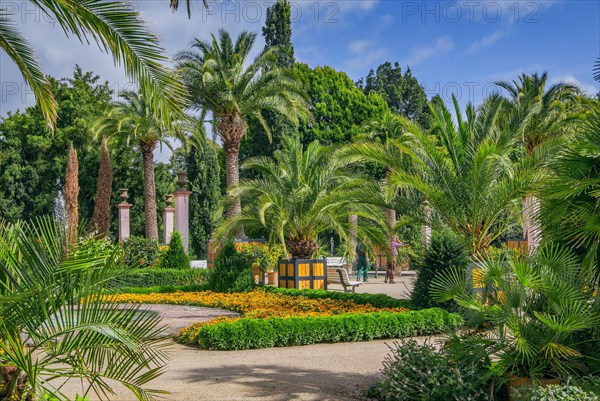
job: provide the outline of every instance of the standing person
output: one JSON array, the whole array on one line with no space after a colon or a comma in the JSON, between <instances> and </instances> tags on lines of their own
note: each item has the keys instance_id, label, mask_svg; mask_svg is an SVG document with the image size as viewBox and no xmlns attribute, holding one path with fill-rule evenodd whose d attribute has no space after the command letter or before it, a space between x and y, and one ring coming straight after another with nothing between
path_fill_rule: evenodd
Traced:
<instances>
[{"instance_id":1,"label":"standing person","mask_svg":"<svg viewBox=\"0 0 600 401\"><path fill-rule=\"evenodd\" d=\"M365 243L361 242L357 246L356 250L357 256L357 280L361 280L361 270L363 273L363 281L365 284L368 280L368 266L367 247Z\"/></svg>"},{"instance_id":2,"label":"standing person","mask_svg":"<svg viewBox=\"0 0 600 401\"><path fill-rule=\"evenodd\" d=\"M399 239L396 234L389 242L389 246L391 253L391 257L387 263L387 269L385 278L383 283L387 283L389 279L389 283L394 283L394 273L396 262L399 247L403 246L403 244Z\"/></svg>"}]
</instances>

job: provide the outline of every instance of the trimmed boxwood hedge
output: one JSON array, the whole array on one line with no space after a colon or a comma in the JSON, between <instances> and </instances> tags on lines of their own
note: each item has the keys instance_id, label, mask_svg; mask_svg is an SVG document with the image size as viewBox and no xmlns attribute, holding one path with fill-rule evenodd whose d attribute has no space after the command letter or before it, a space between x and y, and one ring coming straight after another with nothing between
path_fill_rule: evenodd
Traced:
<instances>
[{"instance_id":1,"label":"trimmed boxwood hedge","mask_svg":"<svg viewBox=\"0 0 600 401\"><path fill-rule=\"evenodd\" d=\"M411 301L404 299L396 299L384 294L351 293L341 292L337 292L322 290L303 290L279 288L267 286L265 286L266 291L276 293L292 296L303 296L312 299L333 299L343 301L348 301L360 304L369 304L378 308L389 307L391 308L398 307L414 309Z\"/></svg>"},{"instance_id":2,"label":"trimmed boxwood hedge","mask_svg":"<svg viewBox=\"0 0 600 401\"><path fill-rule=\"evenodd\" d=\"M349 314L320 317L300 317L257 319L243 318L230 322L223 322L201 327L194 338L193 345L212 350L233 350L278 347L325 343L347 342L434 334L458 327L464 323L460 315L449 313L437 307L423 310L400 313L380 312L361 314Z\"/></svg>"},{"instance_id":3,"label":"trimmed boxwood hedge","mask_svg":"<svg viewBox=\"0 0 600 401\"><path fill-rule=\"evenodd\" d=\"M127 274L116 279L116 285L120 287L137 287L141 288L159 286L187 286L196 284L202 284L206 282L206 278L208 273L206 269L162 269L147 268L143 269L133 269Z\"/></svg>"}]
</instances>

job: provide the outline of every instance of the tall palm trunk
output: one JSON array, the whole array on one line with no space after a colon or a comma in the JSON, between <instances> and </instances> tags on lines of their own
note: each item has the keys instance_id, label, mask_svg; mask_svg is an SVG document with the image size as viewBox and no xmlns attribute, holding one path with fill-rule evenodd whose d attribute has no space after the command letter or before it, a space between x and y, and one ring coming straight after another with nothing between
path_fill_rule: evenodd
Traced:
<instances>
[{"instance_id":1,"label":"tall palm trunk","mask_svg":"<svg viewBox=\"0 0 600 401\"><path fill-rule=\"evenodd\" d=\"M242 138L246 132L247 127L245 121L238 115L222 115L218 119L217 131L222 139L225 155L227 190L228 192L239 184L239 155L240 143ZM240 216L242 211L240 198L236 197L229 200L225 217L230 218ZM242 228L235 236L242 237L245 235Z\"/></svg>"},{"instance_id":2,"label":"tall palm trunk","mask_svg":"<svg viewBox=\"0 0 600 401\"><path fill-rule=\"evenodd\" d=\"M144 200L145 222L145 229L146 237L154 240L158 240L157 210L156 209L156 196L154 172L153 155L157 142L152 140L151 142L140 143L140 147L143 159L144 175Z\"/></svg>"},{"instance_id":3,"label":"tall palm trunk","mask_svg":"<svg viewBox=\"0 0 600 401\"><path fill-rule=\"evenodd\" d=\"M228 192L239 183L239 148L237 151L226 149L225 152L226 172L227 190ZM237 217L241 215L241 202L239 197L235 197L233 200L232 198L228 204L226 214L227 218Z\"/></svg>"},{"instance_id":4,"label":"tall palm trunk","mask_svg":"<svg viewBox=\"0 0 600 401\"><path fill-rule=\"evenodd\" d=\"M531 252L537 248L542 240L541 229L538 218L538 215L541 205L540 199L533 195L528 195L522 199L523 207L523 236L527 239L528 247L528 251Z\"/></svg>"}]
</instances>

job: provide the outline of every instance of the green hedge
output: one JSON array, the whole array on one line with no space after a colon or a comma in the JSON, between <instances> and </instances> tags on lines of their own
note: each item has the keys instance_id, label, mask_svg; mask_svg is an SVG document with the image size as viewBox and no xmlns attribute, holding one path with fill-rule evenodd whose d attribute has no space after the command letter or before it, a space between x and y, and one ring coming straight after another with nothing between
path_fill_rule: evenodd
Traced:
<instances>
[{"instance_id":1,"label":"green hedge","mask_svg":"<svg viewBox=\"0 0 600 401\"><path fill-rule=\"evenodd\" d=\"M157 269L147 268L145 269L133 269L127 274L118 278L116 284L120 287L142 287L165 286L182 286L205 283L208 273L207 269Z\"/></svg>"},{"instance_id":2,"label":"green hedge","mask_svg":"<svg viewBox=\"0 0 600 401\"><path fill-rule=\"evenodd\" d=\"M348 301L360 304L369 304L378 308L389 307L401 307L410 309L414 309L411 300L393 298L384 294L349 293L343 292L337 292L321 290L302 290L279 288L267 286L265 288L268 292L279 293L291 296L303 296L312 299L333 299L343 301Z\"/></svg>"},{"instance_id":3,"label":"green hedge","mask_svg":"<svg viewBox=\"0 0 600 401\"><path fill-rule=\"evenodd\" d=\"M180 291L185 292L199 292L208 290L207 284L192 284L190 285L167 285L147 287L122 287L118 289L117 293L132 294L142 294L165 293L172 293Z\"/></svg>"},{"instance_id":4,"label":"green hedge","mask_svg":"<svg viewBox=\"0 0 600 401\"><path fill-rule=\"evenodd\" d=\"M243 318L230 322L223 322L201 327L188 345L196 345L206 349L219 350L236 350L303 345L319 343L328 343L362 341L385 338L395 338L434 334L463 325L463 320L459 315L449 313L437 307L423 310L400 313L379 312L362 314L350 314L321 317L300 317L257 319ZM180 335L179 342L183 340Z\"/></svg>"}]
</instances>

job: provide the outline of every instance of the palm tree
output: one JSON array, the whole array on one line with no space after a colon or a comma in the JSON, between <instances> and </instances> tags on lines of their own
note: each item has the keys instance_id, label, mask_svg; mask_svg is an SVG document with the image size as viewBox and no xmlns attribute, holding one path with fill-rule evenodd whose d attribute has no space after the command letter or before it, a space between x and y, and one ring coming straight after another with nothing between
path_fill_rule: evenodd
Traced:
<instances>
[{"instance_id":1,"label":"palm tree","mask_svg":"<svg viewBox=\"0 0 600 401\"><path fill-rule=\"evenodd\" d=\"M139 82L142 88L147 91L153 90L159 94L152 105L155 111L161 110L163 115L170 116L167 110L180 112L180 105L184 99L184 90L178 80L159 63L168 60L163 49L159 45L159 38L147 29L139 13L123 1L89 0L85 1L63 0L54 1L44 0L29 0L29 2L53 19L64 31L67 35L73 35L83 42L96 42L101 49L112 54L116 63L123 65L128 76ZM25 81L32 89L42 112L49 124L53 126L57 117L56 104L50 88L50 83L38 64L33 50L5 9L0 8L0 47L13 61L19 69Z\"/></svg>"},{"instance_id":2,"label":"palm tree","mask_svg":"<svg viewBox=\"0 0 600 401\"><path fill-rule=\"evenodd\" d=\"M142 155L144 175L144 195L145 227L146 237L151 239L158 240L158 233L154 171L154 151L159 143L169 145L168 139L174 137L183 138L174 124L165 124L166 120L174 121L175 117L163 118L162 114L156 113L153 107L153 95L148 96L141 92L124 91L120 94L121 100L111 107L105 113L95 124L95 132L100 136L105 134L110 137L116 138L124 142L128 145L132 142L136 143Z\"/></svg>"},{"instance_id":3,"label":"palm tree","mask_svg":"<svg viewBox=\"0 0 600 401\"><path fill-rule=\"evenodd\" d=\"M436 215L453 230L463 236L473 254L488 247L492 241L506 231L518 210L518 202L540 178L540 174L531 168L530 159L513 162L510 157L515 145L515 133L520 133L527 119L515 119L503 127L498 123L502 102L492 100L485 102L477 111L471 103L466 107L466 117L461 113L457 99L453 97L455 120L445 105L438 103L430 106L432 114L432 127L430 132L421 132L413 125L408 125L414 140L408 143L397 141L396 146L412 159L408 167L403 163L392 164L389 182L392 189L413 189L429 202Z\"/></svg>"},{"instance_id":4,"label":"palm tree","mask_svg":"<svg viewBox=\"0 0 600 401\"><path fill-rule=\"evenodd\" d=\"M357 235L361 238L375 238L382 230L376 230L373 225L362 224L368 220L383 219L379 208L364 204L357 204L348 195L361 185L363 181L346 176L332 162L332 150L321 146L316 142L309 144L305 150L297 140L284 138L282 150L276 151L273 158L265 157L250 158L244 163L244 167L259 172L259 178L244 180L231 192L231 196L238 196L249 201L245 205L241 215L227 220L217 230L216 237L234 233L242 226L266 228L271 241L281 243L294 257L309 258L319 251L319 235L326 231L335 231L344 242L348 239L348 214L356 214L359 218L357 224Z\"/></svg>"},{"instance_id":5,"label":"palm tree","mask_svg":"<svg viewBox=\"0 0 600 401\"><path fill-rule=\"evenodd\" d=\"M307 115L307 110L305 97L291 71L277 68L274 63L277 48L266 49L252 62L248 64L248 57L256 38L256 33L243 32L236 38L235 44L227 31L220 30L218 38L213 35L211 43L196 39L192 45L192 50L179 53L177 67L182 76L190 94L192 108L201 112L201 117L203 121L208 113L212 113L214 129L221 139L225 153L227 185L229 191L239 183L239 163L238 158L240 143L247 130L247 118L252 116L259 120L269 136L270 132L262 113L268 111L282 115L296 125L300 117ZM233 198L227 209L227 218L241 215L241 204L239 198Z\"/></svg>"},{"instance_id":6,"label":"palm tree","mask_svg":"<svg viewBox=\"0 0 600 401\"><path fill-rule=\"evenodd\" d=\"M508 96L504 102L504 113L509 116L516 114L529 114L529 119L522 132L520 141L526 155L530 157L537 153L537 158L541 164L547 163L571 133L572 123L578 120L574 110L580 91L577 86L564 83L555 84L547 88L547 71L540 75L536 73L531 75L523 74L519 76L518 81L509 82L501 81L495 83L507 92ZM532 193L523 198L523 219L524 237L528 239L529 244L532 248L539 244L541 233L538 225L535 221L535 214L539 212L540 202Z\"/></svg>"},{"instance_id":7,"label":"palm tree","mask_svg":"<svg viewBox=\"0 0 600 401\"><path fill-rule=\"evenodd\" d=\"M31 223L0 224L0 341L0 400L70 400L61 390L62 384L71 379L80 381L85 393L93 392L101 399L107 399L112 392L111 383L119 383L130 390L138 400L154 400L159 391L145 389L147 384L163 372L166 356L164 347L167 343L157 315L144 311L133 305L114 305L112 295L98 296L99 292L107 290L121 271L118 248L88 243L69 245L69 237L64 227L47 217Z\"/></svg>"},{"instance_id":8,"label":"palm tree","mask_svg":"<svg viewBox=\"0 0 600 401\"><path fill-rule=\"evenodd\" d=\"M580 351L583 343L597 341L599 336L591 334L600 327L600 304L598 300L598 280L594 270L581 264L580 259L569 248L546 242L538 248L535 258L524 258L514 255L506 261L504 256L487 257L479 262L476 282L464 270L453 268L438 274L433 280L430 290L431 295L439 302L454 300L462 307L470 310L473 320L485 325L489 328L471 333L473 340L478 339L490 358L497 362L495 371L506 377L517 376L539 379L575 376L583 370L582 361L588 362L592 359L588 356L585 361ZM464 343L470 348L463 351L473 353L474 340ZM580 342L576 339L578 335L583 335L585 340ZM473 291L473 284L479 288L478 294Z\"/></svg>"},{"instance_id":9,"label":"palm tree","mask_svg":"<svg viewBox=\"0 0 600 401\"><path fill-rule=\"evenodd\" d=\"M600 203L600 160L598 156L600 152L600 110L597 105L595 110L586 117L584 126L577 132L577 139L564 150L550 167L552 173L542 187L540 195L542 202L540 217L541 224L545 234L549 239L568 245L584 256L587 262L598 265L600 258L600 220L597 207Z\"/></svg>"}]
</instances>

